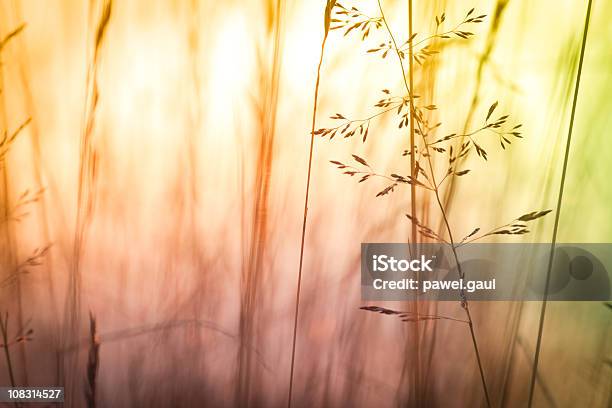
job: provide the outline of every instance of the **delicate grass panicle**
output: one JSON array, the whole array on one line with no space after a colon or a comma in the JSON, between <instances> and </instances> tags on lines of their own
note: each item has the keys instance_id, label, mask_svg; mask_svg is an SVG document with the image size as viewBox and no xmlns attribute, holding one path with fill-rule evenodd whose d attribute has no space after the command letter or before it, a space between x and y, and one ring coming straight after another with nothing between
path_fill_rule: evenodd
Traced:
<instances>
[{"instance_id":1,"label":"delicate grass panicle","mask_svg":"<svg viewBox=\"0 0 612 408\"><path fill-rule=\"evenodd\" d=\"M387 174L378 171L363 157L352 153L352 162L334 160L330 162L348 176L358 176L359 183L374 179L387 180L387 185L375 195L381 197L391 194L399 187L407 185L423 194L433 194L443 221L443 230L437 231L420 221L414 210L414 202L419 196L412 194L411 212L407 217L423 239L443 242L451 247L460 278L465 278L456 251L464 244L495 235L521 235L529 232L527 224L547 214L551 210L529 212L504 225L479 235L480 227L475 228L462 239L456 239L457 232L453 230L441 197L446 181L455 176L464 177L472 170L463 165L464 159L474 152L486 162L492 142L496 142L504 151L514 140L522 138L521 124L511 124L509 114L497 114L498 102L492 103L484 116L481 125L467 132L443 133L443 122L430 119L430 113L440 109L433 101L422 101L406 78L412 82L412 62L422 65L441 51L441 41L466 41L475 34L470 30L487 17L470 9L458 23L448 25L445 12L435 17L435 32L428 34L413 33L400 44L385 15L382 3L378 1L379 15L371 17L362 12L356 7L347 7L336 3L333 29L344 29L344 35L359 31L362 42L370 36L374 37L373 30L382 31L376 35L384 40L367 49L366 53L379 56L384 60L390 54L397 56L398 74L404 86L403 91L398 93L385 88L381 92L383 97L373 104L374 112L366 117L353 119L343 113L336 113L329 118L340 124L317 129L313 134L331 139L337 136L348 138L359 136L365 144L368 139L373 119L389 114L396 117L398 129L407 128L421 138L419 142L412 140L409 148L397 153L412 158L410 174L393 173ZM487 407L492 405L491 398L473 321L465 292L460 291L461 305L467 317L464 322L468 325ZM387 314L397 314L406 322L418 322L422 320L444 320L441 316L411 315L405 312L395 312L387 309L366 307L365 310ZM445 162L445 170L441 173L436 165L440 162ZM403 65L408 59L409 71Z\"/></svg>"}]
</instances>

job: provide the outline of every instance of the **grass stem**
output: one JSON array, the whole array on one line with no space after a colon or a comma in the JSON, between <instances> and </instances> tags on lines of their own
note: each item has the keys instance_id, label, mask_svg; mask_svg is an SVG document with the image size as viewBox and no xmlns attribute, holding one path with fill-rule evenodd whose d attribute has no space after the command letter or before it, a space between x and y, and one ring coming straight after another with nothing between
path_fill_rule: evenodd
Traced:
<instances>
[{"instance_id":1,"label":"grass stem","mask_svg":"<svg viewBox=\"0 0 612 408\"><path fill-rule=\"evenodd\" d=\"M564 157L555 216L550 253L546 275L544 293L540 313L537 339L530 381L529 391L528 408L532 407L541 348L550 280L555 251L560 215L561 210L570 151L576 110L583 64L591 11L592 0L589 0L587 7L581 46L571 112L568 134L566 142Z\"/></svg>"},{"instance_id":2,"label":"grass stem","mask_svg":"<svg viewBox=\"0 0 612 408\"><path fill-rule=\"evenodd\" d=\"M310 139L308 164L303 216L300 247L300 252L298 273L296 290L292 342L288 399L287 407L291 408L292 403L293 383L295 363L295 356L299 314L299 306L301 290L301 285L303 268L304 250L306 234L308 207L312 167L317 109L321 70L326 42L328 37L330 16L336 1L328 0L325 15L325 25L324 36L321 45L320 55L317 70L314 97Z\"/></svg>"},{"instance_id":3,"label":"grass stem","mask_svg":"<svg viewBox=\"0 0 612 408\"><path fill-rule=\"evenodd\" d=\"M419 305L418 294L414 306L416 316L415 327L415 345L414 349L416 365L415 376L415 391L413 394L416 398L416 407L420 406L421 397L420 392L420 377L421 375L420 348ZM415 154L414 119L414 110L410 108L410 123L409 132L410 154L410 172L412 180L416 180L417 174ZM409 69L409 89L412 90L414 86L413 83L414 76L413 61L413 41L409 41L408 57ZM416 183L410 183L410 195L411 205L410 212L413 219L417 219L416 206ZM408 0L408 18L409 38L413 37L413 4L412 0ZM411 223L411 241L414 248L412 252L416 253L417 237L417 227L416 223ZM419 272L417 272L417 280L420 280ZM412 104L412 97L410 99Z\"/></svg>"}]
</instances>

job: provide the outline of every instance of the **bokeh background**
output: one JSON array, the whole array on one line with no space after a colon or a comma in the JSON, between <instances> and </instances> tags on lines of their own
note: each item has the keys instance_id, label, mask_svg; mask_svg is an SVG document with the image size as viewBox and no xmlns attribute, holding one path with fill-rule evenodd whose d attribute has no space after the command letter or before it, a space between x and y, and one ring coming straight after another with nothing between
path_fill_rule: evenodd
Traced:
<instances>
[{"instance_id":1,"label":"bokeh background","mask_svg":"<svg viewBox=\"0 0 612 408\"><path fill-rule=\"evenodd\" d=\"M92 343L98 345L95 399L99 406L282 406L286 404L313 95L323 30L324 1L272 0L181 1L135 0L109 3L101 1L0 0L0 39L26 24L0 51L0 128L9 135L30 119L14 141L2 145L0 197L2 209L0 260L2 266L1 311L8 314L8 341L32 328L31 340L10 344L11 368L0 358L0 383L26 385L65 385L68 406L88 405ZM414 324L360 310L359 250L361 242L405 242L409 234L410 190L403 188L383 197L374 197L387 184L373 179L361 184L337 171L329 160L347 161L356 153L384 172L409 172L407 133L392 116L373 121L366 144L357 138L316 138L297 341L294 406L413 406L417 396L422 406L481 406L483 396L468 329L457 322L437 321ZM477 126L493 102L523 126L524 138L503 152L493 141L487 163L476 156L468 160L473 172L457 182L449 200L450 223L463 236L476 227L493 227L532 210L553 208L556 204L587 3L565 0L414 1L414 31L425 34L435 28L434 16L446 13L448 23L460 21L471 7L487 17L470 40L450 40L441 45L441 53L415 69L415 92L440 108L432 114L448 133ZM610 145L612 73L612 2L594 0L584 62L557 242L612 242ZM609 407L612 378L611 309L598 302L550 303L547 312L534 405ZM328 37L321 74L317 127L330 126L334 112L357 118L372 114L383 87L401 95L403 85L394 61L366 54L367 49L387 39L381 30L365 40L333 30ZM472 308L494 406L526 406L540 307L539 302L474 304ZM407 1L383 1L389 22L399 38L408 38ZM530 234L491 242L550 242L554 217L544 217ZM422 304L422 310L462 317L460 304ZM441 220L432 203L422 196L418 212L435 225ZM377 16L377 1L342 2ZM91 340L90 313L96 317L95 341ZM409 306L390 302L387 306L399 310Z\"/></svg>"}]
</instances>

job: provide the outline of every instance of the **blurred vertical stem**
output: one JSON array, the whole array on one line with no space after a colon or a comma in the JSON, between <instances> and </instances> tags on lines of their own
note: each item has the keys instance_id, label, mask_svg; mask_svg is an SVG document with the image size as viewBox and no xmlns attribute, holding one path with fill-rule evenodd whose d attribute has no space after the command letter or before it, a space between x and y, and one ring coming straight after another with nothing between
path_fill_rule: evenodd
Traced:
<instances>
[{"instance_id":1,"label":"blurred vertical stem","mask_svg":"<svg viewBox=\"0 0 612 408\"><path fill-rule=\"evenodd\" d=\"M410 109L410 156L411 176L413 180L416 179L415 154L414 127L414 110ZM413 88L413 41L409 41L409 88L411 92ZM411 206L411 216L416 219L416 185L412 183L410 184ZM413 32L413 23L412 0L408 0L409 36L408 38L412 38ZM412 243L416 244L417 229L415 223L411 223L412 226L411 231L411 239Z\"/></svg>"},{"instance_id":2,"label":"blurred vertical stem","mask_svg":"<svg viewBox=\"0 0 612 408\"><path fill-rule=\"evenodd\" d=\"M419 312L418 295L414 305L414 311L416 316L415 327L415 343L414 352L416 364L414 385L415 389L412 395L416 397L416 406L420 406L421 397L420 392L420 349L419 320ZM417 178L415 162L414 113L414 109L410 109L410 126L409 131L410 153L410 173L413 180ZM409 88L412 93L413 88L413 41L409 41ZM411 182L410 186L411 212L412 219L417 219L416 208L416 184ZM408 0L408 27L409 29L408 38L412 39L413 33L413 4L412 0ZM411 241L416 252L417 236L417 227L416 223L411 223ZM420 275L417 271L417 281Z\"/></svg>"},{"instance_id":3,"label":"blurred vertical stem","mask_svg":"<svg viewBox=\"0 0 612 408\"><path fill-rule=\"evenodd\" d=\"M293 330L291 360L288 399L288 407L291 407L292 401L293 384L295 360L295 356L299 310L299 305L301 289L301 284L303 267L304 249L306 233L308 207L310 186L313 155L317 107L320 79L325 47L330 27L332 10L337 0L328 0L326 6L324 17L324 34L321 46L320 57L318 62L313 105L311 128L307 177L305 189L305 194L303 218L300 248L300 253L298 273L295 301L295 306Z\"/></svg>"},{"instance_id":4,"label":"blurred vertical stem","mask_svg":"<svg viewBox=\"0 0 612 408\"><path fill-rule=\"evenodd\" d=\"M256 153L254 187L253 219L249 243L247 266L243 271L241 282L242 288L240 319L240 346L238 360L237 405L248 406L251 401L251 385L259 379L252 375L252 357L251 346L257 339L258 320L257 316L262 304L261 292L263 288L263 278L269 225L268 212L276 133L276 119L278 107L278 98L282 61L282 26L283 0L266 0L266 41L273 40L271 66L268 65L268 55L264 54L259 76L259 94L257 110L258 135L255 149Z\"/></svg>"},{"instance_id":5,"label":"blurred vertical stem","mask_svg":"<svg viewBox=\"0 0 612 408\"><path fill-rule=\"evenodd\" d=\"M581 46L574 92L569 126L565 149L561 178L560 183L553 230L551 246L545 282L544 294L540 313L537 339L530 382L529 393L528 407L532 407L537 375L545 318L550 278L554 256L563 197L566 176L574 124L575 114L576 110L585 51L590 19L592 0L589 0L587 7Z\"/></svg>"},{"instance_id":6,"label":"blurred vertical stem","mask_svg":"<svg viewBox=\"0 0 612 408\"><path fill-rule=\"evenodd\" d=\"M76 213L73 238L72 255L68 272L67 293L65 297L64 323L65 327L62 341L64 348L80 336L81 322L81 310L82 258L89 225L92 219L96 198L97 165L99 152L96 148L95 138L97 122L98 105L100 98L100 90L98 82L98 75L101 52L112 15L113 0L102 0L98 2L89 4L92 19L95 8L99 8L90 58L87 62L84 108L82 120L83 125L80 132L80 147L79 156ZM75 394L78 380L74 375L78 365L78 353L63 354L64 372L67 378L63 378L67 399L73 398ZM89 44L87 48L90 53Z\"/></svg>"},{"instance_id":7,"label":"blurred vertical stem","mask_svg":"<svg viewBox=\"0 0 612 408\"><path fill-rule=\"evenodd\" d=\"M485 48L478 61L474 83L474 88L470 106L464 124L462 134L468 133L475 112L480 100L480 93L482 82L483 73L485 66L489 60L495 46L500 25L505 11L510 0L497 0L494 12L492 16L490 28L487 37ZM454 202L452 199L454 195L456 186L456 179L454 174L450 175L447 187L444 193L444 198L443 203L446 209L447 213L451 213ZM458 163L463 162L465 158L457 158ZM459 145L465 141L463 137L459 140Z\"/></svg>"}]
</instances>

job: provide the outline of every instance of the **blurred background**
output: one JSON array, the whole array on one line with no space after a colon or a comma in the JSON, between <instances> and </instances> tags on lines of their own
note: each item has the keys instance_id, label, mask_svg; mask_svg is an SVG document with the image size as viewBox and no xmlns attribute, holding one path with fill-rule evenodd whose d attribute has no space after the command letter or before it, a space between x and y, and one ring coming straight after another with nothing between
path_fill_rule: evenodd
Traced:
<instances>
[{"instance_id":1,"label":"blurred background","mask_svg":"<svg viewBox=\"0 0 612 408\"><path fill-rule=\"evenodd\" d=\"M0 359L0 384L65 386L67 406L243 406L284 406L287 402L295 301L313 99L324 26L325 1L272 0L180 1L134 0L129 2L0 0L0 128L6 136L1 146L0 227L1 298L5 357ZM401 186L389 195L375 197L388 183L374 178L362 184L338 171L329 160L351 161L351 153L364 157L380 172L409 174L408 135L392 114L372 121L366 143L359 138L315 138L294 377L293 406L414 406L477 407L485 403L467 326L444 320L410 323L360 310L360 242L406 242L409 236L410 190ZM413 1L413 29L424 37L436 29L435 17L445 12L448 27L462 20L469 9L488 16L469 40L451 39L438 43L439 53L414 69L414 91L439 109L430 113L443 135L479 127L491 104L499 100L498 112L521 124L524 137L502 151L496 140L483 139L490 155L486 162L475 155L466 160L472 171L446 192L450 222L460 237L477 227L492 228L530 211L556 207L587 3L567 0ZM610 117L612 84L612 2L593 0L557 242L612 242ZM600 302L554 302L547 309L534 404L543 407L610 407L612 378L611 309ZM372 115L383 88L402 96L403 86L394 55L383 59L366 51L387 40L384 30L373 30L365 41L357 34L332 29L327 40L320 79L317 127L331 127L336 111L353 119ZM526 406L541 303L491 302L471 305L493 406ZM408 39L408 1L383 0L387 20L401 43ZM550 242L555 217L549 216L536 223L531 234L490 242ZM441 219L432 197L419 196L418 214L435 226ZM460 304L421 304L421 310L463 318ZM346 1L341 4L378 17L377 0ZM411 305L391 303L383 306L403 311Z\"/></svg>"}]
</instances>

